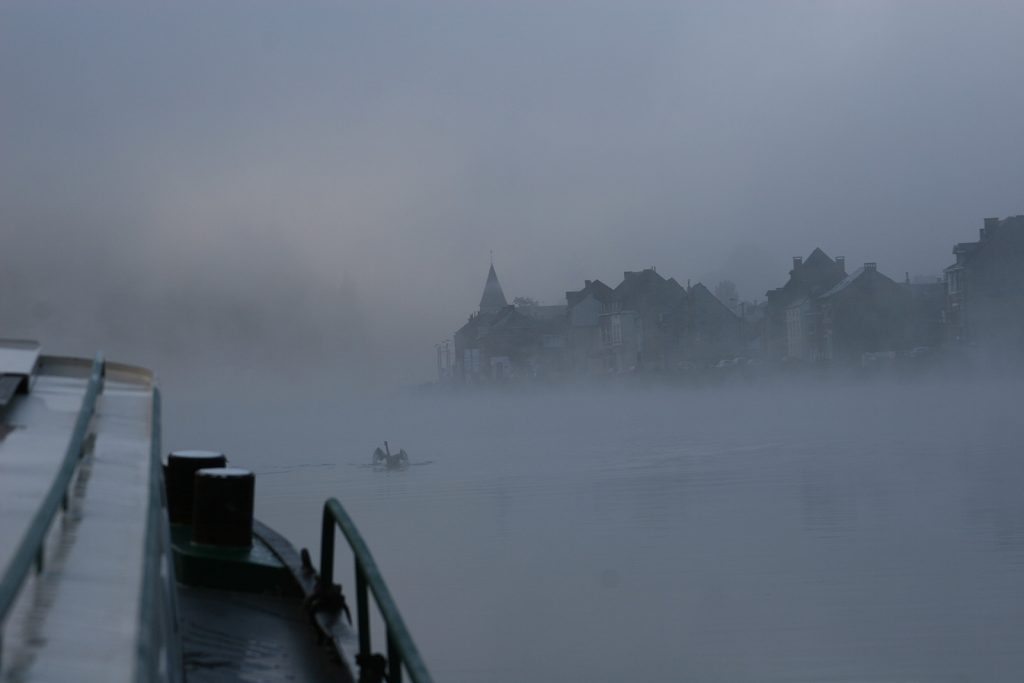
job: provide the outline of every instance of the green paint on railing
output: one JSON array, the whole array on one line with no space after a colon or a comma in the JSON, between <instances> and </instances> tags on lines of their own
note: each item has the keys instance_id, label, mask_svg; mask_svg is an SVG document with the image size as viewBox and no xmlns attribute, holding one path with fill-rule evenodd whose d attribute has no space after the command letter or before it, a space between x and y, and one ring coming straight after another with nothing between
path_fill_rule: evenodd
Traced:
<instances>
[{"instance_id":1,"label":"green paint on railing","mask_svg":"<svg viewBox=\"0 0 1024 683\"><path fill-rule=\"evenodd\" d=\"M170 561L162 459L162 438L161 395L158 388L153 388L151 408L151 441L149 459L149 498L147 512L147 526L143 554L143 578L140 599L135 675L135 682L169 681L177 683L183 680L176 635L176 610L173 600L174 566ZM165 660L161 663L161 651Z\"/></svg>"},{"instance_id":2,"label":"green paint on railing","mask_svg":"<svg viewBox=\"0 0 1024 683\"><path fill-rule=\"evenodd\" d=\"M62 503L80 459L91 419L95 409L96 398L102 389L105 366L102 354L98 354L93 362L87 387L62 464L47 493L26 531L0 581L0 625L4 621L17 596L20 588L35 561L41 565L44 542L51 523Z\"/></svg>"},{"instance_id":3,"label":"green paint on railing","mask_svg":"<svg viewBox=\"0 0 1024 683\"><path fill-rule=\"evenodd\" d=\"M388 679L391 683L400 683L403 662L413 683L432 683L432 679L425 666L371 553L355 525L342 506L340 502L333 498L325 502L323 512L320 567L322 584L329 587L333 582L334 556L334 526L340 528L346 538L355 558L358 627L359 631L360 655L367 656L371 654L369 624L369 615L366 592L369 587L387 627Z\"/></svg>"}]
</instances>

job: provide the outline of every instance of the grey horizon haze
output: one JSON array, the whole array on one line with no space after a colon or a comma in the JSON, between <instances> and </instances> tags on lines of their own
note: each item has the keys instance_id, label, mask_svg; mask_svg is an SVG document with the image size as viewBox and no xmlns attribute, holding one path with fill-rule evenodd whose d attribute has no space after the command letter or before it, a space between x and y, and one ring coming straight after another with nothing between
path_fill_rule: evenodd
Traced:
<instances>
[{"instance_id":1,"label":"grey horizon haze","mask_svg":"<svg viewBox=\"0 0 1024 683\"><path fill-rule=\"evenodd\" d=\"M366 537L435 680L460 681L1020 681L1024 665L1024 473L1020 375L928 375L804 381L799 377L679 387L618 382L458 392L393 390L434 378L434 344L451 336L479 306L491 253L505 295L553 304L591 278L615 286L625 271L651 267L682 282L733 280L743 301L785 284L792 259L820 247L852 270L869 261L890 277L939 276L956 242L976 240L984 218L1024 214L1023 3L885 2L56 2L0 2L0 336L39 338L46 352L106 357L152 367L162 391L163 449L215 449L257 474L256 516L317 556L323 500L338 496ZM402 472L374 471L369 457L385 441L408 452L413 466ZM350 558L339 555L336 575L354 604ZM257 654L276 642L225 650Z\"/></svg>"},{"instance_id":2,"label":"grey horizon haze","mask_svg":"<svg viewBox=\"0 0 1024 683\"><path fill-rule=\"evenodd\" d=\"M783 283L792 258L819 246L853 265L872 260L889 276L940 275L954 242L975 239L983 217L1024 213L1021 125L1024 6L1011 3L423 3L88 3L4 2L0 9L0 322L5 336L39 336L54 351L91 354L95 349L171 372L198 359L239 365L314 359L357 382L407 383L431 378L434 343L451 335L478 302L492 249L505 294L554 303L588 278L615 284L623 271L651 266L684 282L732 279L745 300Z\"/></svg>"}]
</instances>

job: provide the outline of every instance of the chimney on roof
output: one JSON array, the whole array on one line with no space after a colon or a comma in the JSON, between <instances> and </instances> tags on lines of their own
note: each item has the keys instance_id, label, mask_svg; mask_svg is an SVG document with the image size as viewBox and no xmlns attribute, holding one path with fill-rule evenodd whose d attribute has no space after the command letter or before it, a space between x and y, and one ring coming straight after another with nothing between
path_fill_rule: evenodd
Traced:
<instances>
[{"instance_id":1,"label":"chimney on roof","mask_svg":"<svg viewBox=\"0 0 1024 683\"><path fill-rule=\"evenodd\" d=\"M998 227L1000 220L997 218L984 218L984 227L979 230L980 237L980 241L983 241L991 237Z\"/></svg>"},{"instance_id":2,"label":"chimney on roof","mask_svg":"<svg viewBox=\"0 0 1024 683\"><path fill-rule=\"evenodd\" d=\"M877 271L877 262L866 262L863 267L865 271Z\"/></svg>"},{"instance_id":3,"label":"chimney on roof","mask_svg":"<svg viewBox=\"0 0 1024 683\"><path fill-rule=\"evenodd\" d=\"M592 281L590 280L585 280L585 288L590 288L592 284Z\"/></svg>"},{"instance_id":4,"label":"chimney on roof","mask_svg":"<svg viewBox=\"0 0 1024 683\"><path fill-rule=\"evenodd\" d=\"M798 270L802 265L803 261L802 257L796 256L793 259L793 270Z\"/></svg>"},{"instance_id":5,"label":"chimney on roof","mask_svg":"<svg viewBox=\"0 0 1024 683\"><path fill-rule=\"evenodd\" d=\"M846 274L845 261L845 256L838 256L835 258L835 262L840 270L844 275Z\"/></svg>"}]
</instances>

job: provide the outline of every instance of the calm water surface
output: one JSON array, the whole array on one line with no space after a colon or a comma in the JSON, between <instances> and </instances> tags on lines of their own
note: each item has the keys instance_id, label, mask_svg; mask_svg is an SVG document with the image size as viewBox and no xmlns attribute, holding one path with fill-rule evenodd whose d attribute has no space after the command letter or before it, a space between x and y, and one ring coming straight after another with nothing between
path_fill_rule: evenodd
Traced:
<instances>
[{"instance_id":1,"label":"calm water surface","mask_svg":"<svg viewBox=\"0 0 1024 683\"><path fill-rule=\"evenodd\" d=\"M317 549L321 503L328 495L340 498L366 536L437 681L1021 681L1024 673L1024 386L1010 382L992 383L733 388L711 391L601 391L351 400L320 391L272 399L254 390L247 401L168 399L168 447L224 447L234 462L257 470L257 514L299 544ZM378 472L364 466L385 437L421 464L402 472ZM351 592L351 568L339 559L339 577Z\"/></svg>"}]
</instances>

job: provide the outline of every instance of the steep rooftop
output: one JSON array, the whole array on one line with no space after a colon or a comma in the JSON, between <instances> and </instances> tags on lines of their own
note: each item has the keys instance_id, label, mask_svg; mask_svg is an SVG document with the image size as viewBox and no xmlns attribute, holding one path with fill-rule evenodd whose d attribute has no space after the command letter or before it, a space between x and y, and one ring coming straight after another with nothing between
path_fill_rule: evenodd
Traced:
<instances>
[{"instance_id":1,"label":"steep rooftop","mask_svg":"<svg viewBox=\"0 0 1024 683\"><path fill-rule=\"evenodd\" d=\"M508 305L507 301L497 277L493 264L491 264L479 307L480 313L493 313L499 311Z\"/></svg>"}]
</instances>

